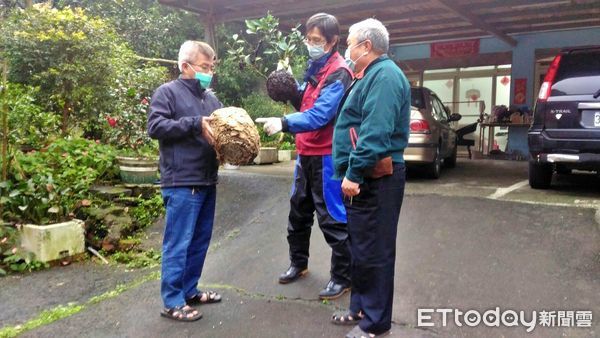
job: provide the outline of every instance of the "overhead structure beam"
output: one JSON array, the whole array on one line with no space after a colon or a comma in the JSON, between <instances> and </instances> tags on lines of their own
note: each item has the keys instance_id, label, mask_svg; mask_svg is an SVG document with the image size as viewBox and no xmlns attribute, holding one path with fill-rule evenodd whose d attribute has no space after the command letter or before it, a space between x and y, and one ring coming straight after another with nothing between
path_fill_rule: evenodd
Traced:
<instances>
[{"instance_id":1,"label":"overhead structure beam","mask_svg":"<svg viewBox=\"0 0 600 338\"><path fill-rule=\"evenodd\" d=\"M324 3L323 1L316 1L304 0L280 6L270 9L256 9L244 11L232 11L225 6L225 12L221 13L216 13L215 20L222 22L234 21L243 19L256 18L263 16L269 11L273 15L280 18L294 15L301 16L302 14L313 13L317 11L322 11L335 10L335 15L341 14L368 8L375 8L372 6L380 6L394 3L394 1L386 0L373 0L367 3L363 0L331 0Z\"/></svg>"},{"instance_id":2,"label":"overhead structure beam","mask_svg":"<svg viewBox=\"0 0 600 338\"><path fill-rule=\"evenodd\" d=\"M346 35L350 25L368 17L373 17L384 23L390 33L390 42L403 44L465 39L494 36L511 46L518 45L514 34L567 30L565 29L600 27L600 0L479 0L475 1L463 0L344 0L158 0L162 4L190 11L199 14L199 20L205 27L207 43L214 39L214 25L220 23L261 17L270 12L279 19L281 29L288 29L305 20L312 14L322 11L334 14L340 22L342 38Z\"/></svg>"},{"instance_id":3,"label":"overhead structure beam","mask_svg":"<svg viewBox=\"0 0 600 338\"><path fill-rule=\"evenodd\" d=\"M468 21L476 27L482 30L490 33L513 47L517 45L517 41L513 38L504 33L488 24L478 17L474 15L469 12L464 8L458 7L456 4L449 0L432 0L436 5L442 6L446 8L460 17Z\"/></svg>"},{"instance_id":4,"label":"overhead structure beam","mask_svg":"<svg viewBox=\"0 0 600 338\"><path fill-rule=\"evenodd\" d=\"M159 3L168 6L174 7L185 10L195 13L202 14L207 14L210 12L206 9L197 7L198 6L193 6L191 5L189 0L158 0Z\"/></svg>"}]
</instances>

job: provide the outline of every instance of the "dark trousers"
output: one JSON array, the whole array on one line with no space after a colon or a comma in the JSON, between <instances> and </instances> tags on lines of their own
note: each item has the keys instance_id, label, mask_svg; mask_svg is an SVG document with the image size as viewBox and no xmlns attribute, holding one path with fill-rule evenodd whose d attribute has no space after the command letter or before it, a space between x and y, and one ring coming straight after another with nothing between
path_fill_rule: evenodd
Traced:
<instances>
[{"instance_id":1,"label":"dark trousers","mask_svg":"<svg viewBox=\"0 0 600 338\"><path fill-rule=\"evenodd\" d=\"M288 227L288 240L291 265L302 268L308 266L310 238L314 215L316 210L318 222L326 241L332 250L331 263L331 279L337 283L350 285L350 252L345 211L342 200L341 181L333 179L333 165L330 154L322 156L299 156L296 163L294 183L290 200L290 209Z\"/></svg>"},{"instance_id":2,"label":"dark trousers","mask_svg":"<svg viewBox=\"0 0 600 338\"><path fill-rule=\"evenodd\" d=\"M394 164L394 174L377 179L367 179L360 187L360 194L353 197L352 202L348 199L344 201L347 211L349 236L351 244L352 262L352 288L350 310L355 313L362 311L366 316L358 323L362 330L370 333L379 334L389 330L391 325L394 285L394 271L396 248L396 239L399 216L403 199L405 180L405 168L403 164Z\"/></svg>"}]
</instances>

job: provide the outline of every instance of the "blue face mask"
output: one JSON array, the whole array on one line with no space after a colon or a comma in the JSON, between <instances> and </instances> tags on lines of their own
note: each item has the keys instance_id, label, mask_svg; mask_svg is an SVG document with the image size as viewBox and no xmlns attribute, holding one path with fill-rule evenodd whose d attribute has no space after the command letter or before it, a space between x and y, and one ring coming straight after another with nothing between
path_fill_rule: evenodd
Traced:
<instances>
[{"instance_id":1,"label":"blue face mask","mask_svg":"<svg viewBox=\"0 0 600 338\"><path fill-rule=\"evenodd\" d=\"M323 45L307 45L308 52L311 59L316 60L320 58L326 54L325 50Z\"/></svg>"}]
</instances>

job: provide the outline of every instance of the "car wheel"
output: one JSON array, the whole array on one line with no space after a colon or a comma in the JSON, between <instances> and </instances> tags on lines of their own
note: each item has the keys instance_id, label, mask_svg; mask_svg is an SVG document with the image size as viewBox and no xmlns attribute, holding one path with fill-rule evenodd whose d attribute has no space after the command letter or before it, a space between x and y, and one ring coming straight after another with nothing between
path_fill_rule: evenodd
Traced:
<instances>
[{"instance_id":1,"label":"car wheel","mask_svg":"<svg viewBox=\"0 0 600 338\"><path fill-rule=\"evenodd\" d=\"M529 185L534 189L548 189L551 184L553 169L551 165L546 163L537 163L533 161L529 161Z\"/></svg>"},{"instance_id":2,"label":"car wheel","mask_svg":"<svg viewBox=\"0 0 600 338\"><path fill-rule=\"evenodd\" d=\"M427 165L426 170L429 177L434 179L438 179L440 176L441 172L442 160L440 154L440 150L438 146L436 149L435 157L433 162Z\"/></svg>"},{"instance_id":3,"label":"car wheel","mask_svg":"<svg viewBox=\"0 0 600 338\"><path fill-rule=\"evenodd\" d=\"M444 166L449 168L453 168L456 166L457 156L457 146L456 142L451 155L451 156L445 159L444 162Z\"/></svg>"}]
</instances>

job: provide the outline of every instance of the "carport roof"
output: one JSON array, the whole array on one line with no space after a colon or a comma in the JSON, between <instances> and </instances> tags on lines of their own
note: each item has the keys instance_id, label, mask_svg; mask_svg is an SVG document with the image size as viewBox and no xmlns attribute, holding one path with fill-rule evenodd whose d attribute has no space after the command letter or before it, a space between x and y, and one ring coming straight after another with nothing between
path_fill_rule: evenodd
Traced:
<instances>
[{"instance_id":1,"label":"carport roof","mask_svg":"<svg viewBox=\"0 0 600 338\"><path fill-rule=\"evenodd\" d=\"M303 23L313 14L320 11L329 12L338 18L344 32L353 23L369 17L377 18L386 25L390 33L390 44L405 44L495 36L511 45L516 45L516 41L510 36L514 34L600 26L600 0L594 0L356 0L159 0L160 3L197 13L216 23L262 17L269 11L285 25L292 26L298 23Z\"/></svg>"}]
</instances>

